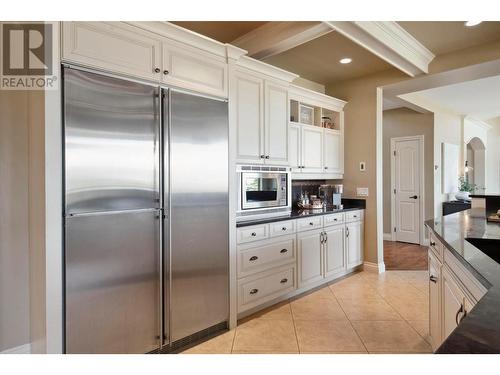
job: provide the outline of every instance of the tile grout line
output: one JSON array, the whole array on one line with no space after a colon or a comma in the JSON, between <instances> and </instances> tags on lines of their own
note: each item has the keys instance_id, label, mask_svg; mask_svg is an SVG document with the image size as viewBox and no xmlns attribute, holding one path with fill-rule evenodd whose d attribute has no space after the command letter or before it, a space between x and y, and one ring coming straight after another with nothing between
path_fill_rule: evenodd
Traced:
<instances>
[{"instance_id":1,"label":"tile grout line","mask_svg":"<svg viewBox=\"0 0 500 375\"><path fill-rule=\"evenodd\" d=\"M331 288L329 286L329 288L335 299L339 305L341 309L345 315L347 320L349 323L349 324L358 338L365 349L367 354L369 352L364 342L355 328L350 319L348 315L343 308L339 300Z\"/></svg>"},{"instance_id":2,"label":"tile grout line","mask_svg":"<svg viewBox=\"0 0 500 375\"><path fill-rule=\"evenodd\" d=\"M295 320L291 303L291 300L288 304L290 309L290 313L292 318L292 322L293 324L296 341L298 352L300 354L302 354L301 351L298 339L297 330L295 323Z\"/></svg>"}]
</instances>

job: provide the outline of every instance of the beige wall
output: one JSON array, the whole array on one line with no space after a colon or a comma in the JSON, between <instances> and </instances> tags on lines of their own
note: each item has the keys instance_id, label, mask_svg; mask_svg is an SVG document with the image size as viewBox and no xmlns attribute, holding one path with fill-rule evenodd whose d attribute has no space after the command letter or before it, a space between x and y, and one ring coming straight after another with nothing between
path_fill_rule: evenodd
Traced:
<instances>
[{"instance_id":1,"label":"beige wall","mask_svg":"<svg viewBox=\"0 0 500 375\"><path fill-rule=\"evenodd\" d=\"M433 114L422 114L406 108L387 110L383 114L383 205L384 233L391 233L391 198L392 194L391 181L391 138L409 136L420 135L424 135L424 177L425 187L424 198L425 202L424 211L424 220L432 219L434 216L434 175L433 171L434 159L434 118Z\"/></svg>"},{"instance_id":2,"label":"beige wall","mask_svg":"<svg viewBox=\"0 0 500 375\"><path fill-rule=\"evenodd\" d=\"M0 352L12 348L27 344L39 338L43 341L44 331L44 281L45 255L43 251L44 237L44 176L43 139L44 112L43 108L44 98L43 92L13 91L0 90L0 172Z\"/></svg>"},{"instance_id":3,"label":"beige wall","mask_svg":"<svg viewBox=\"0 0 500 375\"><path fill-rule=\"evenodd\" d=\"M369 187L369 195L366 199L365 226L365 261L376 263L381 262L377 249L377 243L376 158L376 120L377 112L376 107L377 87L405 79L406 75L394 69L358 79L326 86L326 93L347 101L345 109L344 184L344 197L356 197L356 187ZM359 164L362 160L366 162L366 172L359 171Z\"/></svg>"}]
</instances>

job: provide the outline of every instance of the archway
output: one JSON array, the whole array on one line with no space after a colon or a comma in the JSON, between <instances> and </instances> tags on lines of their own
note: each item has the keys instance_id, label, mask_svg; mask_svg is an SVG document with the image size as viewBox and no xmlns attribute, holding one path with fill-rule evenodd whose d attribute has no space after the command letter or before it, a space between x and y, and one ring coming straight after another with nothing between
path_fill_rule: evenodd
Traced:
<instances>
[{"instance_id":1,"label":"archway","mask_svg":"<svg viewBox=\"0 0 500 375\"><path fill-rule=\"evenodd\" d=\"M466 163L465 176L468 181L476 185L476 193L483 193L486 189L485 183L486 183L485 175L486 163L486 148L482 140L478 137L473 137L466 145Z\"/></svg>"}]
</instances>

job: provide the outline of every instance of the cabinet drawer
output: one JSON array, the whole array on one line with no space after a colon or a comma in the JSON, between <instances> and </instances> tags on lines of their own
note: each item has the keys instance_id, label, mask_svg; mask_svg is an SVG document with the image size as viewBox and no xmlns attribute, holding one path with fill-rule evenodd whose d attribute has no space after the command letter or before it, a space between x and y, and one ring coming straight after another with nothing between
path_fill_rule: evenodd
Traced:
<instances>
[{"instance_id":1,"label":"cabinet drawer","mask_svg":"<svg viewBox=\"0 0 500 375\"><path fill-rule=\"evenodd\" d=\"M323 220L322 216L316 216L314 217L298 219L297 222L297 231L303 231L317 229L322 228L323 224Z\"/></svg>"},{"instance_id":2,"label":"cabinet drawer","mask_svg":"<svg viewBox=\"0 0 500 375\"><path fill-rule=\"evenodd\" d=\"M429 248L434 254L438 259L441 263L443 260L443 246L442 244L431 231L429 234Z\"/></svg>"},{"instance_id":3,"label":"cabinet drawer","mask_svg":"<svg viewBox=\"0 0 500 375\"><path fill-rule=\"evenodd\" d=\"M338 214L325 215L323 218L325 227L328 226L333 225L340 224L344 223L344 214L342 213L336 213Z\"/></svg>"},{"instance_id":4,"label":"cabinet drawer","mask_svg":"<svg viewBox=\"0 0 500 375\"><path fill-rule=\"evenodd\" d=\"M262 225L258 225L247 227L237 229L237 242L238 244L256 241L268 238L269 236L269 224L264 224Z\"/></svg>"},{"instance_id":5,"label":"cabinet drawer","mask_svg":"<svg viewBox=\"0 0 500 375\"><path fill-rule=\"evenodd\" d=\"M271 223L270 226L270 236L273 237L289 234L295 233L296 231L295 220L286 220L288 221L283 221L275 223Z\"/></svg>"},{"instance_id":6,"label":"cabinet drawer","mask_svg":"<svg viewBox=\"0 0 500 375\"><path fill-rule=\"evenodd\" d=\"M244 311L279 297L296 289L295 274L295 266L290 266L288 267L283 267L264 274L260 274L256 277L251 277L244 279L238 280L238 312Z\"/></svg>"},{"instance_id":7,"label":"cabinet drawer","mask_svg":"<svg viewBox=\"0 0 500 375\"><path fill-rule=\"evenodd\" d=\"M345 221L348 222L353 222L363 220L364 214L363 210L357 210L355 211L349 211L345 213Z\"/></svg>"},{"instance_id":8,"label":"cabinet drawer","mask_svg":"<svg viewBox=\"0 0 500 375\"><path fill-rule=\"evenodd\" d=\"M244 277L295 261L295 256L296 252L295 247L295 235L288 235L290 236L281 237L282 240L269 243L271 241L263 241L250 245L246 245L238 247L238 278Z\"/></svg>"}]
</instances>

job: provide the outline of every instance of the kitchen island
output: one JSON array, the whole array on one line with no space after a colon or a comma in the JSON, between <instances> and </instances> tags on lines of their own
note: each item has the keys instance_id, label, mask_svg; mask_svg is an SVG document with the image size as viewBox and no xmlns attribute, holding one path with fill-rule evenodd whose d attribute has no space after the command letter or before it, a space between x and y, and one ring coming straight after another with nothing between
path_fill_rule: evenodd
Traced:
<instances>
[{"instance_id":1,"label":"kitchen island","mask_svg":"<svg viewBox=\"0 0 500 375\"><path fill-rule=\"evenodd\" d=\"M429 251L429 257L431 261L430 274L430 311L431 316L430 333L435 343L439 341L440 346L436 348L436 353L500 353L500 224L487 222L485 209L472 209L428 221L424 224L430 230L431 244ZM474 303L467 302L475 298L464 291L464 302L460 302L460 308L456 311L450 311L447 322L446 309L452 310L453 288L446 288L446 278L448 274L453 274L450 279L460 285L460 275L468 275L468 283L478 290L484 290L476 293L477 299ZM437 267L431 263L434 258L435 250L442 246L442 279L432 273L439 274L439 261ZM458 261L458 267L463 269L459 272L448 272L449 268L446 263L453 263ZM432 288L436 285L441 285L441 295L438 291L433 294ZM435 294L441 297L441 305L432 299ZM456 321L456 328L450 329ZM439 328L442 335L439 339Z\"/></svg>"}]
</instances>

